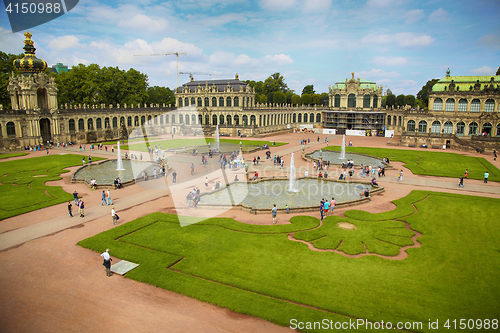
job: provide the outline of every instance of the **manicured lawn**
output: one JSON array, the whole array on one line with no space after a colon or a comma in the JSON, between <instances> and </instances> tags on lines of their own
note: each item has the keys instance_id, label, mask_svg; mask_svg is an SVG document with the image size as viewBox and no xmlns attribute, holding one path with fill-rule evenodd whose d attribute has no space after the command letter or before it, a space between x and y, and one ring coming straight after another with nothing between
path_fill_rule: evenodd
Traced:
<instances>
[{"instance_id":1,"label":"manicured lawn","mask_svg":"<svg viewBox=\"0 0 500 333\"><path fill-rule=\"evenodd\" d=\"M63 169L69 167L82 164L82 155L64 154L66 155L52 155L9 161L0 163L0 220L13 216L72 200L73 195L66 192L59 186L51 186L45 185L46 182L61 179L60 174L68 171ZM102 158L93 157L93 161L102 160Z\"/></svg>"},{"instance_id":2,"label":"manicured lawn","mask_svg":"<svg viewBox=\"0 0 500 333\"><path fill-rule=\"evenodd\" d=\"M405 166L415 174L457 178L464 175L465 169L469 169L469 179L484 179L483 175L487 170L490 175L488 180L495 181L500 181L500 170L495 166L484 158L480 157L465 156L457 153L433 151L411 150L380 148L358 147L346 147L346 152L361 153L382 158L387 157L391 161L399 161L405 163ZM322 149L340 151L340 146L330 146Z\"/></svg>"},{"instance_id":3,"label":"manicured lawn","mask_svg":"<svg viewBox=\"0 0 500 333\"><path fill-rule=\"evenodd\" d=\"M140 142L144 141L142 138L140 139L120 140L119 140L103 142L103 145L117 145L117 141L120 141L121 145L123 140L125 142L122 144L127 144L136 142ZM160 139L160 137L148 137L147 139L148 141Z\"/></svg>"},{"instance_id":4,"label":"manicured lawn","mask_svg":"<svg viewBox=\"0 0 500 333\"><path fill-rule=\"evenodd\" d=\"M423 327L407 330L429 332L428 320L439 320L439 332L456 330L443 329L446 319L499 319L500 299L500 248L498 244L500 229L497 219L500 213L500 200L496 199L414 190L409 196L395 201L397 210L376 214L353 210L345 213L346 217L327 217L322 227L315 229L320 223L316 218L307 216L293 217L290 225L262 226L241 224L230 219L216 218L181 228L175 215L155 213L120 226L79 242L81 246L102 252L109 247L113 256L141 264L125 275L130 278L180 293L242 313L259 317L284 326L289 326L292 319L305 322L321 321L325 318L334 322L348 322L354 318L368 319L373 322L423 322ZM369 255L354 259L336 253L312 251L304 244L288 240L288 233L295 232L295 238L311 241L318 248L335 249L340 241L346 244L342 249L348 253L360 253L359 246L365 244L370 252L391 255L401 246L406 245L413 232L404 229L400 221L407 221L411 228L423 234L418 240L423 247L409 249L407 259L397 261ZM359 228L350 232L336 227L337 222L350 222ZM304 328L302 331L325 331Z\"/></svg>"},{"instance_id":5,"label":"manicured lawn","mask_svg":"<svg viewBox=\"0 0 500 333\"><path fill-rule=\"evenodd\" d=\"M0 154L0 159L5 159L7 158L21 156L27 155L30 153L24 153L18 152L20 153L12 153Z\"/></svg>"},{"instance_id":6,"label":"manicured lawn","mask_svg":"<svg viewBox=\"0 0 500 333\"><path fill-rule=\"evenodd\" d=\"M161 146L162 149L167 149L183 147L207 145L210 142L212 145L215 140L214 138L200 138L196 139L181 139L165 140L150 142L148 144L153 147L157 146ZM254 140L224 139L220 138L220 143L229 143L239 145L240 140L243 146L252 146L268 144L271 148L273 142L268 141ZM143 144L134 144L126 145L122 146L122 149L127 150L143 151L147 151L147 146ZM287 144L282 142L276 142L274 146L281 146Z\"/></svg>"}]
</instances>

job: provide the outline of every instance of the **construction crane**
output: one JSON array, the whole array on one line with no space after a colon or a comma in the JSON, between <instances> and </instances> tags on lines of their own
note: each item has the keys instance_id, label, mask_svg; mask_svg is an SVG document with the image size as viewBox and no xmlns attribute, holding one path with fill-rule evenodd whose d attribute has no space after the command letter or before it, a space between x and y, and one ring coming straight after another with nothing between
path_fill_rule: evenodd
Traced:
<instances>
[{"instance_id":1,"label":"construction crane","mask_svg":"<svg viewBox=\"0 0 500 333\"><path fill-rule=\"evenodd\" d=\"M178 61L179 55L187 55L187 53L185 52L172 52L168 53L162 54L157 54L139 55L133 55L136 56L157 56L172 55L176 55L176 88L179 87L179 76L178 65Z\"/></svg>"},{"instance_id":2,"label":"construction crane","mask_svg":"<svg viewBox=\"0 0 500 333\"><path fill-rule=\"evenodd\" d=\"M186 74L190 76L190 81L194 81L193 75L200 75L217 76L224 76L221 74L216 74L200 72L179 72L180 75Z\"/></svg>"}]
</instances>

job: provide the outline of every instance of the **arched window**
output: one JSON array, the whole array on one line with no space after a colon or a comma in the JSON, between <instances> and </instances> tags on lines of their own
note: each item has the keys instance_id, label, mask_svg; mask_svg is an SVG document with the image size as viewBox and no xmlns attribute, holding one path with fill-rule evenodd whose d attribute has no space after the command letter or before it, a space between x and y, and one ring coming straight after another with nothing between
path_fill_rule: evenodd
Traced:
<instances>
[{"instance_id":1,"label":"arched window","mask_svg":"<svg viewBox=\"0 0 500 333\"><path fill-rule=\"evenodd\" d=\"M248 117L247 115L243 115L242 119L244 127L245 126L249 125L248 124Z\"/></svg>"},{"instance_id":2,"label":"arched window","mask_svg":"<svg viewBox=\"0 0 500 333\"><path fill-rule=\"evenodd\" d=\"M298 121L299 123L302 122L302 115L300 112L298 115Z\"/></svg>"},{"instance_id":3,"label":"arched window","mask_svg":"<svg viewBox=\"0 0 500 333\"><path fill-rule=\"evenodd\" d=\"M334 107L340 107L340 104L341 98L339 94L336 94L334 97Z\"/></svg>"},{"instance_id":4,"label":"arched window","mask_svg":"<svg viewBox=\"0 0 500 333\"><path fill-rule=\"evenodd\" d=\"M196 102L195 97L191 97L191 101L190 105L195 106L196 104Z\"/></svg>"},{"instance_id":5,"label":"arched window","mask_svg":"<svg viewBox=\"0 0 500 333\"><path fill-rule=\"evenodd\" d=\"M471 112L479 112L480 110L480 100L478 99L473 99L471 103Z\"/></svg>"},{"instance_id":6,"label":"arched window","mask_svg":"<svg viewBox=\"0 0 500 333\"><path fill-rule=\"evenodd\" d=\"M185 115L185 124L188 125L190 124L190 119L189 115Z\"/></svg>"},{"instance_id":7,"label":"arched window","mask_svg":"<svg viewBox=\"0 0 500 333\"><path fill-rule=\"evenodd\" d=\"M232 119L230 115L227 115L226 119L226 123L227 125L231 125L232 123Z\"/></svg>"},{"instance_id":8,"label":"arched window","mask_svg":"<svg viewBox=\"0 0 500 333\"><path fill-rule=\"evenodd\" d=\"M234 97L234 105L235 107L239 107L239 97Z\"/></svg>"},{"instance_id":9,"label":"arched window","mask_svg":"<svg viewBox=\"0 0 500 333\"><path fill-rule=\"evenodd\" d=\"M75 123L74 119L69 119L68 124L69 131L75 131Z\"/></svg>"},{"instance_id":10,"label":"arched window","mask_svg":"<svg viewBox=\"0 0 500 333\"><path fill-rule=\"evenodd\" d=\"M352 107L355 108L356 106L356 98L355 94L349 94L348 97L348 107Z\"/></svg>"},{"instance_id":11,"label":"arched window","mask_svg":"<svg viewBox=\"0 0 500 333\"><path fill-rule=\"evenodd\" d=\"M186 97L184 100L185 102L185 104L184 104L186 107L189 106L189 98Z\"/></svg>"},{"instance_id":12,"label":"arched window","mask_svg":"<svg viewBox=\"0 0 500 333\"><path fill-rule=\"evenodd\" d=\"M432 124L431 129L431 133L438 133L439 135L441 128L441 123L438 121L434 121Z\"/></svg>"},{"instance_id":13,"label":"arched window","mask_svg":"<svg viewBox=\"0 0 500 333\"><path fill-rule=\"evenodd\" d=\"M146 122L146 117L145 116L141 116L141 125L144 125Z\"/></svg>"},{"instance_id":14,"label":"arched window","mask_svg":"<svg viewBox=\"0 0 500 333\"><path fill-rule=\"evenodd\" d=\"M390 126L391 124L391 118L393 118L389 115L388 117L387 115L387 125Z\"/></svg>"},{"instance_id":15,"label":"arched window","mask_svg":"<svg viewBox=\"0 0 500 333\"><path fill-rule=\"evenodd\" d=\"M256 125L256 119L255 115L251 115L250 120L250 125Z\"/></svg>"},{"instance_id":16,"label":"arched window","mask_svg":"<svg viewBox=\"0 0 500 333\"><path fill-rule=\"evenodd\" d=\"M181 113L179 116L179 123L184 123L184 117Z\"/></svg>"},{"instance_id":17,"label":"arched window","mask_svg":"<svg viewBox=\"0 0 500 333\"><path fill-rule=\"evenodd\" d=\"M319 123L321 122L321 113L317 113L316 116L316 122Z\"/></svg>"},{"instance_id":18,"label":"arched window","mask_svg":"<svg viewBox=\"0 0 500 333\"><path fill-rule=\"evenodd\" d=\"M237 115L234 116L234 121L235 125L239 125L239 116Z\"/></svg>"},{"instance_id":19,"label":"arched window","mask_svg":"<svg viewBox=\"0 0 500 333\"><path fill-rule=\"evenodd\" d=\"M485 106L485 112L494 112L494 109L495 103L493 99L488 99L487 101L486 99Z\"/></svg>"},{"instance_id":20,"label":"arched window","mask_svg":"<svg viewBox=\"0 0 500 333\"><path fill-rule=\"evenodd\" d=\"M169 115L165 115L165 123L168 124L169 124Z\"/></svg>"},{"instance_id":21,"label":"arched window","mask_svg":"<svg viewBox=\"0 0 500 333\"><path fill-rule=\"evenodd\" d=\"M125 126L125 118L124 117L120 117L120 126ZM161 123L163 123L162 121Z\"/></svg>"},{"instance_id":22,"label":"arched window","mask_svg":"<svg viewBox=\"0 0 500 333\"><path fill-rule=\"evenodd\" d=\"M84 121L83 119L79 119L78 123L79 131L83 131L85 130Z\"/></svg>"},{"instance_id":23,"label":"arched window","mask_svg":"<svg viewBox=\"0 0 500 333\"><path fill-rule=\"evenodd\" d=\"M366 94L365 94L363 98L363 108L370 108L370 95Z\"/></svg>"},{"instance_id":24,"label":"arched window","mask_svg":"<svg viewBox=\"0 0 500 333\"><path fill-rule=\"evenodd\" d=\"M210 125L210 122L209 115L205 115L205 125Z\"/></svg>"},{"instance_id":25,"label":"arched window","mask_svg":"<svg viewBox=\"0 0 500 333\"><path fill-rule=\"evenodd\" d=\"M148 125L151 125L151 121L152 117L149 115L147 119L148 119Z\"/></svg>"},{"instance_id":26,"label":"arched window","mask_svg":"<svg viewBox=\"0 0 500 333\"><path fill-rule=\"evenodd\" d=\"M176 123L176 118L175 114L171 116L171 119L172 123Z\"/></svg>"},{"instance_id":27,"label":"arched window","mask_svg":"<svg viewBox=\"0 0 500 333\"><path fill-rule=\"evenodd\" d=\"M108 117L106 117L105 120L104 124L104 128L110 128L110 122Z\"/></svg>"},{"instance_id":28,"label":"arched window","mask_svg":"<svg viewBox=\"0 0 500 333\"><path fill-rule=\"evenodd\" d=\"M458 122L456 126L456 135L461 136L463 136L465 131L465 123L463 122Z\"/></svg>"},{"instance_id":29,"label":"arched window","mask_svg":"<svg viewBox=\"0 0 500 333\"><path fill-rule=\"evenodd\" d=\"M309 121L309 117L307 113L304 113L303 118L303 122L306 123Z\"/></svg>"},{"instance_id":30,"label":"arched window","mask_svg":"<svg viewBox=\"0 0 500 333\"><path fill-rule=\"evenodd\" d=\"M96 128L97 130L102 129L102 122L101 118L97 118L96 121Z\"/></svg>"},{"instance_id":31,"label":"arched window","mask_svg":"<svg viewBox=\"0 0 500 333\"><path fill-rule=\"evenodd\" d=\"M487 136L491 136L492 132L492 127L491 123L486 123L482 125L484 126L483 127L481 132L482 134L486 134Z\"/></svg>"},{"instance_id":32,"label":"arched window","mask_svg":"<svg viewBox=\"0 0 500 333\"><path fill-rule=\"evenodd\" d=\"M135 126L139 126L139 118L140 117L136 116L134 118L134 124Z\"/></svg>"},{"instance_id":33,"label":"arched window","mask_svg":"<svg viewBox=\"0 0 500 333\"><path fill-rule=\"evenodd\" d=\"M183 107L183 102L182 98L179 98L178 101L178 107Z\"/></svg>"},{"instance_id":34,"label":"arched window","mask_svg":"<svg viewBox=\"0 0 500 333\"><path fill-rule=\"evenodd\" d=\"M8 136L12 135L16 135L16 133L15 124L13 122L9 122L6 124L6 128L7 134Z\"/></svg>"},{"instance_id":35,"label":"arched window","mask_svg":"<svg viewBox=\"0 0 500 333\"><path fill-rule=\"evenodd\" d=\"M476 122L473 122L469 124L469 133L467 134L472 135L477 135L478 125Z\"/></svg>"},{"instance_id":36,"label":"arched window","mask_svg":"<svg viewBox=\"0 0 500 333\"><path fill-rule=\"evenodd\" d=\"M216 97L212 97L212 107L217 107L217 98Z\"/></svg>"},{"instance_id":37,"label":"arched window","mask_svg":"<svg viewBox=\"0 0 500 333\"><path fill-rule=\"evenodd\" d=\"M393 124L394 126L398 125L396 124L397 120L397 117L395 116L393 116Z\"/></svg>"},{"instance_id":38,"label":"arched window","mask_svg":"<svg viewBox=\"0 0 500 333\"><path fill-rule=\"evenodd\" d=\"M212 117L212 125L215 125L213 126L217 125L217 119L218 121L217 115L214 114Z\"/></svg>"},{"instance_id":39,"label":"arched window","mask_svg":"<svg viewBox=\"0 0 500 333\"><path fill-rule=\"evenodd\" d=\"M219 117L219 125L223 125L224 123L224 117L225 116L221 115Z\"/></svg>"},{"instance_id":40,"label":"arched window","mask_svg":"<svg viewBox=\"0 0 500 333\"><path fill-rule=\"evenodd\" d=\"M224 99L225 98L221 97L219 99L219 107L223 107L224 105Z\"/></svg>"},{"instance_id":41,"label":"arched window","mask_svg":"<svg viewBox=\"0 0 500 333\"><path fill-rule=\"evenodd\" d=\"M197 107L202 107L202 99L203 98L199 97L197 99Z\"/></svg>"},{"instance_id":42,"label":"arched window","mask_svg":"<svg viewBox=\"0 0 500 333\"><path fill-rule=\"evenodd\" d=\"M296 115L294 112L293 117L293 121L291 122L296 123Z\"/></svg>"},{"instance_id":43,"label":"arched window","mask_svg":"<svg viewBox=\"0 0 500 333\"><path fill-rule=\"evenodd\" d=\"M118 126L118 121L117 117L113 117L112 122L113 128L117 128Z\"/></svg>"},{"instance_id":44,"label":"arched window","mask_svg":"<svg viewBox=\"0 0 500 333\"><path fill-rule=\"evenodd\" d=\"M446 101L445 111L454 111L455 107L455 100L452 98L448 98Z\"/></svg>"},{"instance_id":45,"label":"arched window","mask_svg":"<svg viewBox=\"0 0 500 333\"><path fill-rule=\"evenodd\" d=\"M232 105L231 97L227 97L226 100L226 106L231 107Z\"/></svg>"},{"instance_id":46,"label":"arched window","mask_svg":"<svg viewBox=\"0 0 500 333\"><path fill-rule=\"evenodd\" d=\"M453 123L450 121L446 121L448 122L445 122L443 129L443 133L446 134L452 134L453 132Z\"/></svg>"},{"instance_id":47,"label":"arched window","mask_svg":"<svg viewBox=\"0 0 500 333\"><path fill-rule=\"evenodd\" d=\"M402 116L399 116L398 119L398 126L401 126L402 122Z\"/></svg>"},{"instance_id":48,"label":"arched window","mask_svg":"<svg viewBox=\"0 0 500 333\"><path fill-rule=\"evenodd\" d=\"M434 101L433 110L436 111L442 111L442 108L443 102L441 98L436 98Z\"/></svg>"},{"instance_id":49,"label":"arched window","mask_svg":"<svg viewBox=\"0 0 500 333\"><path fill-rule=\"evenodd\" d=\"M191 122L194 126L196 123L196 117L193 113L193 115L191 115Z\"/></svg>"},{"instance_id":50,"label":"arched window","mask_svg":"<svg viewBox=\"0 0 500 333\"><path fill-rule=\"evenodd\" d=\"M407 132L415 132L415 121L413 120L409 120L407 123Z\"/></svg>"},{"instance_id":51,"label":"arched window","mask_svg":"<svg viewBox=\"0 0 500 333\"><path fill-rule=\"evenodd\" d=\"M498 124L496 128L496 136L499 137L500 137L500 124Z\"/></svg>"},{"instance_id":52,"label":"arched window","mask_svg":"<svg viewBox=\"0 0 500 333\"><path fill-rule=\"evenodd\" d=\"M466 112L467 110L467 105L468 103L466 99L460 99L458 105L458 111L462 112Z\"/></svg>"},{"instance_id":53,"label":"arched window","mask_svg":"<svg viewBox=\"0 0 500 333\"><path fill-rule=\"evenodd\" d=\"M159 118L159 121L160 125L163 125L164 121L163 116L160 115L158 118Z\"/></svg>"},{"instance_id":54,"label":"arched window","mask_svg":"<svg viewBox=\"0 0 500 333\"><path fill-rule=\"evenodd\" d=\"M421 120L418 125L418 132L421 133L426 133L427 131L427 122L423 120Z\"/></svg>"},{"instance_id":55,"label":"arched window","mask_svg":"<svg viewBox=\"0 0 500 333\"><path fill-rule=\"evenodd\" d=\"M158 117L156 116L154 116L153 121L154 125L157 125L158 123Z\"/></svg>"},{"instance_id":56,"label":"arched window","mask_svg":"<svg viewBox=\"0 0 500 333\"><path fill-rule=\"evenodd\" d=\"M378 97L379 96L375 95L373 97L373 108L378 108Z\"/></svg>"},{"instance_id":57,"label":"arched window","mask_svg":"<svg viewBox=\"0 0 500 333\"><path fill-rule=\"evenodd\" d=\"M203 124L203 117L200 113L198 116L198 120L200 125Z\"/></svg>"},{"instance_id":58,"label":"arched window","mask_svg":"<svg viewBox=\"0 0 500 333\"><path fill-rule=\"evenodd\" d=\"M90 117L87 121L87 126L88 130L93 130L94 128L93 123L93 119L91 118Z\"/></svg>"},{"instance_id":59,"label":"arched window","mask_svg":"<svg viewBox=\"0 0 500 333\"><path fill-rule=\"evenodd\" d=\"M205 97L204 100L204 106L207 107L209 106L209 97Z\"/></svg>"}]
</instances>

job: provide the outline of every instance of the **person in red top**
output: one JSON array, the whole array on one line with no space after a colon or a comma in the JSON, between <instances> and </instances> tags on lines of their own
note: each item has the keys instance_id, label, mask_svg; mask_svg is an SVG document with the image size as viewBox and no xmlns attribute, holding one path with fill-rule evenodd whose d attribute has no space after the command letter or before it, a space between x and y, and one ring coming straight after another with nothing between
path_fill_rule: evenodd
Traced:
<instances>
[{"instance_id":1,"label":"person in red top","mask_svg":"<svg viewBox=\"0 0 500 333\"><path fill-rule=\"evenodd\" d=\"M256 171L254 175L254 179L257 179L258 177L258 172Z\"/></svg>"},{"instance_id":2,"label":"person in red top","mask_svg":"<svg viewBox=\"0 0 500 333\"><path fill-rule=\"evenodd\" d=\"M335 209L336 202L333 196L332 199L330 203L330 215L333 215L334 207Z\"/></svg>"}]
</instances>

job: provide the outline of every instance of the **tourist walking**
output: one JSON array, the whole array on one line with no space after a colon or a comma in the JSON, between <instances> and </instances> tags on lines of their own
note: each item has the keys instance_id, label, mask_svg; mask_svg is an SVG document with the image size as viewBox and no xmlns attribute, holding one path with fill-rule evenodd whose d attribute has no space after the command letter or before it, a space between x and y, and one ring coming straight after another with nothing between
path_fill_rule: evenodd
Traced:
<instances>
[{"instance_id":1,"label":"tourist walking","mask_svg":"<svg viewBox=\"0 0 500 333\"><path fill-rule=\"evenodd\" d=\"M107 203L108 205L112 205L112 202L110 194L110 190L108 188L106 192Z\"/></svg>"},{"instance_id":2,"label":"tourist walking","mask_svg":"<svg viewBox=\"0 0 500 333\"><path fill-rule=\"evenodd\" d=\"M73 217L72 212L72 206L71 202L68 202L68 208L69 216L72 217Z\"/></svg>"},{"instance_id":3,"label":"tourist walking","mask_svg":"<svg viewBox=\"0 0 500 333\"><path fill-rule=\"evenodd\" d=\"M107 206L106 194L104 189L102 192L102 200L101 205L102 205L106 204Z\"/></svg>"},{"instance_id":4,"label":"tourist walking","mask_svg":"<svg viewBox=\"0 0 500 333\"><path fill-rule=\"evenodd\" d=\"M105 249L107 250L105 252L101 254L101 256L104 260L103 264L105 267L106 271L106 275L109 277L111 276L110 267L111 267L111 263L112 259L110 257L109 253L109 249Z\"/></svg>"},{"instance_id":5,"label":"tourist walking","mask_svg":"<svg viewBox=\"0 0 500 333\"><path fill-rule=\"evenodd\" d=\"M487 183L488 182L489 174L490 173L486 172L484 174L484 183Z\"/></svg>"},{"instance_id":6,"label":"tourist walking","mask_svg":"<svg viewBox=\"0 0 500 333\"><path fill-rule=\"evenodd\" d=\"M82 199L80 199L79 202L78 206L79 208L80 217L83 218L84 216L84 203Z\"/></svg>"},{"instance_id":7,"label":"tourist walking","mask_svg":"<svg viewBox=\"0 0 500 333\"><path fill-rule=\"evenodd\" d=\"M398 178L399 182L401 182L403 177L403 171L401 168Z\"/></svg>"},{"instance_id":8,"label":"tourist walking","mask_svg":"<svg viewBox=\"0 0 500 333\"><path fill-rule=\"evenodd\" d=\"M277 214L277 208L275 203L273 209L272 207L272 212L273 224L276 224L277 216L276 218Z\"/></svg>"},{"instance_id":9,"label":"tourist walking","mask_svg":"<svg viewBox=\"0 0 500 333\"><path fill-rule=\"evenodd\" d=\"M78 197L78 192L77 194L76 189L73 193L74 198L75 206L78 206L79 202Z\"/></svg>"},{"instance_id":10,"label":"tourist walking","mask_svg":"<svg viewBox=\"0 0 500 333\"><path fill-rule=\"evenodd\" d=\"M333 212L335 208L336 202L333 196L332 199L330 202L330 215L333 215Z\"/></svg>"},{"instance_id":11,"label":"tourist walking","mask_svg":"<svg viewBox=\"0 0 500 333\"><path fill-rule=\"evenodd\" d=\"M322 201L320 201L320 217L321 215L320 221L322 221L324 217L324 202Z\"/></svg>"},{"instance_id":12,"label":"tourist walking","mask_svg":"<svg viewBox=\"0 0 500 333\"><path fill-rule=\"evenodd\" d=\"M494 157L494 161L496 161L497 157L497 155L496 150L493 150Z\"/></svg>"},{"instance_id":13,"label":"tourist walking","mask_svg":"<svg viewBox=\"0 0 500 333\"><path fill-rule=\"evenodd\" d=\"M173 183L176 183L176 179L177 175L176 171L174 170L172 174L173 179Z\"/></svg>"},{"instance_id":14,"label":"tourist walking","mask_svg":"<svg viewBox=\"0 0 500 333\"><path fill-rule=\"evenodd\" d=\"M459 181L458 187L462 187L463 189L464 185L463 183L464 179L463 176L460 176Z\"/></svg>"},{"instance_id":15,"label":"tourist walking","mask_svg":"<svg viewBox=\"0 0 500 333\"><path fill-rule=\"evenodd\" d=\"M324 203L324 216L327 217L329 213L329 207L330 203L327 199Z\"/></svg>"},{"instance_id":16,"label":"tourist walking","mask_svg":"<svg viewBox=\"0 0 500 333\"><path fill-rule=\"evenodd\" d=\"M112 208L111 213L113 224L115 225L119 222L117 222L119 218L115 210L113 205Z\"/></svg>"}]
</instances>

